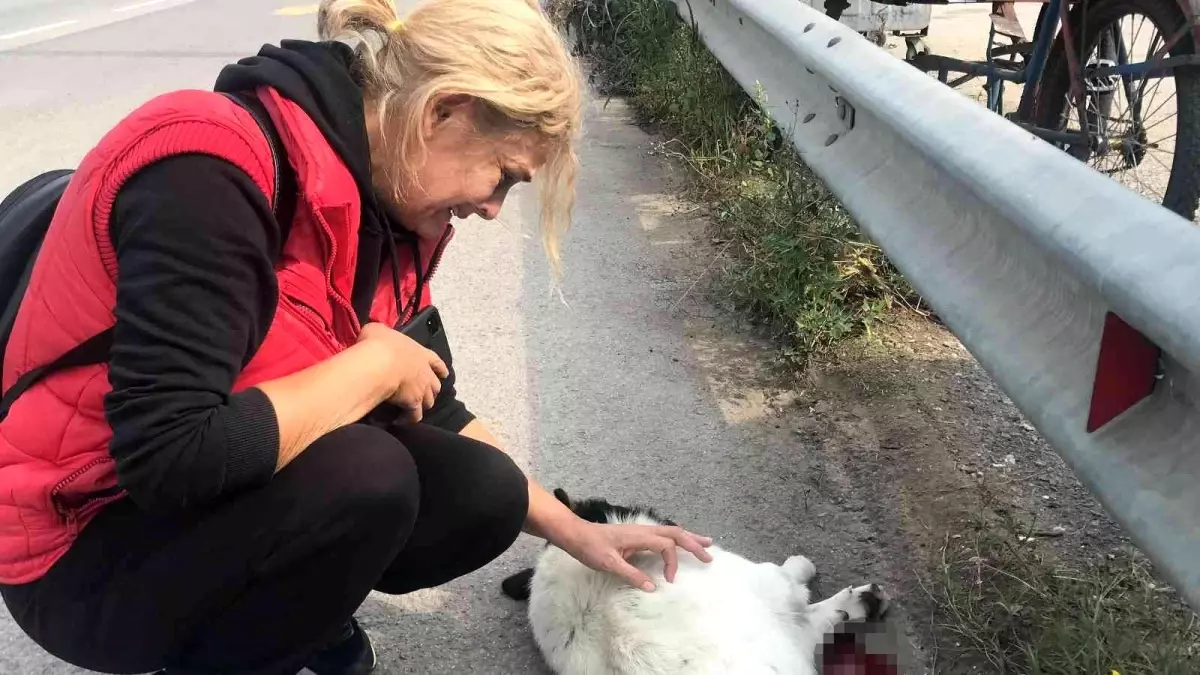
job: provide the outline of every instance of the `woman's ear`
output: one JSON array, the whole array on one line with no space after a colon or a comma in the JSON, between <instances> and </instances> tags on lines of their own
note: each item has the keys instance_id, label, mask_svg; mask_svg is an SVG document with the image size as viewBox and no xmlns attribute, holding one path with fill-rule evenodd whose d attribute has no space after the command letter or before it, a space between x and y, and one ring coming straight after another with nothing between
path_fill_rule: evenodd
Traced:
<instances>
[{"instance_id":1,"label":"woman's ear","mask_svg":"<svg viewBox=\"0 0 1200 675\"><path fill-rule=\"evenodd\" d=\"M474 98L465 94L438 95L432 99L429 106L426 121L431 129L453 120L465 122L469 121L473 113Z\"/></svg>"},{"instance_id":2,"label":"woman's ear","mask_svg":"<svg viewBox=\"0 0 1200 675\"><path fill-rule=\"evenodd\" d=\"M449 142L454 143L461 142L463 136L475 127L474 110L474 99L467 95L455 94L453 95L440 95L433 98L428 105L422 121L422 130L427 143L438 137L442 137Z\"/></svg>"}]
</instances>

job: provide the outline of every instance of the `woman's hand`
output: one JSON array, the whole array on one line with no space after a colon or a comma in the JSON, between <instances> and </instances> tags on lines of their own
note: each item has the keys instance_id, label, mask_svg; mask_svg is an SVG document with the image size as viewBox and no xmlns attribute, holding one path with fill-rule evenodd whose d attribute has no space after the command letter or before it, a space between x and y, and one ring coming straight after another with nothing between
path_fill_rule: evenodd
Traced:
<instances>
[{"instance_id":1,"label":"woman's hand","mask_svg":"<svg viewBox=\"0 0 1200 675\"><path fill-rule=\"evenodd\" d=\"M389 381L394 383L395 390L386 400L404 410L408 420L415 424L422 419L424 411L432 407L441 388L441 379L447 377L449 373L447 366L435 352L424 347L399 331L379 323L370 323L362 327L357 343L375 345L385 357L386 366L389 370Z\"/></svg>"},{"instance_id":2,"label":"woman's hand","mask_svg":"<svg viewBox=\"0 0 1200 675\"><path fill-rule=\"evenodd\" d=\"M631 556L642 551L651 551L661 555L664 561L664 578L670 583L674 581L678 565L677 548L682 548L707 564L713 557L704 549L713 543L710 538L689 532L677 526L624 524L596 524L581 518L565 504L545 489L533 477L528 477L529 509L524 530L557 546L591 569L615 574L634 587L650 592L656 589L650 577L626 561ZM499 449L500 443L477 419L459 433Z\"/></svg>"},{"instance_id":3,"label":"woman's hand","mask_svg":"<svg viewBox=\"0 0 1200 675\"><path fill-rule=\"evenodd\" d=\"M677 548L682 548L703 562L711 562L712 557L705 549L713 543L710 538L694 534L676 526L625 524L598 524L579 519L577 526L557 545L582 563L595 570L613 573L634 587L650 592L655 590L654 584L646 574L629 563L626 559L639 552L650 551L661 555L665 563L664 576L668 583L673 583L678 566Z\"/></svg>"}]
</instances>

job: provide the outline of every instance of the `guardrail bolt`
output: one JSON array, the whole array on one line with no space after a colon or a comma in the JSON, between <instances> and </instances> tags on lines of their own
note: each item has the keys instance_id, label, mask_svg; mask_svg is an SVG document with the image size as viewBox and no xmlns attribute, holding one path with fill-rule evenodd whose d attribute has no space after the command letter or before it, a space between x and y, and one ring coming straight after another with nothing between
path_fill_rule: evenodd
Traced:
<instances>
[{"instance_id":1,"label":"guardrail bolt","mask_svg":"<svg viewBox=\"0 0 1200 675\"><path fill-rule=\"evenodd\" d=\"M808 123L812 121L815 117L815 113L809 113L803 118L802 123Z\"/></svg>"},{"instance_id":2,"label":"guardrail bolt","mask_svg":"<svg viewBox=\"0 0 1200 675\"><path fill-rule=\"evenodd\" d=\"M826 148L830 146L840 137L838 134L831 134L826 140L824 144Z\"/></svg>"},{"instance_id":3,"label":"guardrail bolt","mask_svg":"<svg viewBox=\"0 0 1200 675\"><path fill-rule=\"evenodd\" d=\"M815 26L815 23L809 23L804 27L803 32L806 33L810 32Z\"/></svg>"},{"instance_id":4,"label":"guardrail bolt","mask_svg":"<svg viewBox=\"0 0 1200 675\"><path fill-rule=\"evenodd\" d=\"M829 43L828 42L827 47L832 47L839 43L840 43L841 39L840 37L836 37L832 39L831 39Z\"/></svg>"},{"instance_id":5,"label":"guardrail bolt","mask_svg":"<svg viewBox=\"0 0 1200 675\"><path fill-rule=\"evenodd\" d=\"M837 108L837 118L842 121L845 127L846 131L853 130L855 123L855 108L844 98L836 95L835 100L835 104Z\"/></svg>"}]
</instances>

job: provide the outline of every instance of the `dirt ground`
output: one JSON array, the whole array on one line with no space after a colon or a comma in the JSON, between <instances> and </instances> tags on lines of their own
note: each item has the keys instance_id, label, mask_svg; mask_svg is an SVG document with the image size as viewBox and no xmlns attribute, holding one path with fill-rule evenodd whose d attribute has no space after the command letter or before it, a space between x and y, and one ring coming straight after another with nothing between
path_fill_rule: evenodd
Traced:
<instances>
[{"instance_id":1,"label":"dirt ground","mask_svg":"<svg viewBox=\"0 0 1200 675\"><path fill-rule=\"evenodd\" d=\"M904 310L836 354L801 373L779 358L779 349L743 322L725 300L720 281L722 266L737 264L711 236L702 207L681 200L671 208L662 208L654 236L669 240L691 239L692 246L675 246L665 263L675 288L686 288L673 303L689 327L688 339L728 420L751 430L766 444L818 449L815 457L806 457L807 474L797 476L781 470L778 480L794 486L795 506L836 541L842 531L866 532L850 542L856 574L886 585L897 601L893 630L911 659L902 672L960 672L941 659L932 626L936 619L928 594L919 581L947 546L954 546L981 512L985 493L988 507L1032 515L1036 528L1065 564L1129 548L1127 537L951 333L934 320ZM682 168L668 167L678 179L680 195L685 192ZM836 514L820 508L836 504Z\"/></svg>"}]
</instances>

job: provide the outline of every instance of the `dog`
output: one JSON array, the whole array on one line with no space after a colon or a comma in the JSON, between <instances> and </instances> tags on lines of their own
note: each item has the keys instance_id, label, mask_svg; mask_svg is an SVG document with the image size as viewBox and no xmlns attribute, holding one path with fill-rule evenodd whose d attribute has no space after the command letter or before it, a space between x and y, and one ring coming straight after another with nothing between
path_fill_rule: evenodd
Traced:
<instances>
[{"instance_id":1,"label":"dog","mask_svg":"<svg viewBox=\"0 0 1200 675\"><path fill-rule=\"evenodd\" d=\"M528 601L528 616L534 638L547 663L557 675L808 675L817 673L819 654L836 652L833 629L846 621L879 621L888 610L889 600L877 584L846 588L822 601L811 605L809 585L816 572L813 562L798 554L781 564L757 563L714 545L708 549L714 560L707 564L681 552L674 584L664 581L662 557L652 553L637 554L628 561L651 577L658 589L650 593L633 588L614 575L589 569L555 546L546 545L535 567L517 573L502 581L502 589L509 598ZM648 508L618 506L598 498L573 502L563 489L556 489L553 494L583 519L597 523L629 523L653 525L676 525Z\"/></svg>"}]
</instances>

